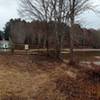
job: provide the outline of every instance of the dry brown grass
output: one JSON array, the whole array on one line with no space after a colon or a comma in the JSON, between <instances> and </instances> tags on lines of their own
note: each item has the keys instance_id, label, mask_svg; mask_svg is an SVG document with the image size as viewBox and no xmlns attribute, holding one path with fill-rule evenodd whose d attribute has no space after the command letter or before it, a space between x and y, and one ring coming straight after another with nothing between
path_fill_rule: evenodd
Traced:
<instances>
[{"instance_id":1,"label":"dry brown grass","mask_svg":"<svg viewBox=\"0 0 100 100\"><path fill-rule=\"evenodd\" d=\"M89 75L83 71L79 69L76 69L72 67L58 61L53 60L43 57L39 57L23 55L0 55L0 100L99 100L100 94L100 83L99 81L93 82L87 77Z\"/></svg>"}]
</instances>

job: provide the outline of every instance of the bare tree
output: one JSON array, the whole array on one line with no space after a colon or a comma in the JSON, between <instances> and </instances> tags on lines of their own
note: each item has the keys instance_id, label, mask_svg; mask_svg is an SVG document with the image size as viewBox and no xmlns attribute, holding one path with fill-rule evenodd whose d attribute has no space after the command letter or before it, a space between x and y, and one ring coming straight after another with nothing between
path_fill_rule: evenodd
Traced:
<instances>
[{"instance_id":1,"label":"bare tree","mask_svg":"<svg viewBox=\"0 0 100 100\"><path fill-rule=\"evenodd\" d=\"M70 63L73 64L75 63L74 54L73 50L74 48L74 42L73 40L74 36L73 38L74 31L74 27L73 29L75 22L75 18L84 12L84 11L89 10L93 10L92 5L90 3L91 0L66 0L68 1L67 4L68 9L67 12L68 12L67 16L69 23L68 23L70 27Z\"/></svg>"},{"instance_id":2,"label":"bare tree","mask_svg":"<svg viewBox=\"0 0 100 100\"><path fill-rule=\"evenodd\" d=\"M61 45L61 41L62 33L63 33L61 27L60 27L62 22L63 24L66 20L66 13L67 15L66 11L67 11L66 3L67 5L66 0L20 0L20 5L19 12L21 15L22 16L26 16L24 17L29 16L27 17L33 20L45 21L47 23L53 21L55 22L54 32L56 35L57 45L57 49L58 53L57 53L59 56L61 46L59 45ZM49 33L47 29L46 40L46 45L47 51L48 53L49 45L49 36L48 32Z\"/></svg>"},{"instance_id":3,"label":"bare tree","mask_svg":"<svg viewBox=\"0 0 100 100\"><path fill-rule=\"evenodd\" d=\"M57 57L60 58L61 49L62 45L62 41L64 34L64 23L68 20L66 19L67 11L67 5L65 4L67 4L66 0L54 0L55 4L54 15L55 27L56 39L57 43L56 48Z\"/></svg>"},{"instance_id":4,"label":"bare tree","mask_svg":"<svg viewBox=\"0 0 100 100\"><path fill-rule=\"evenodd\" d=\"M75 63L74 58L74 51L73 53L74 45L73 37L74 31L74 27L73 29L75 22L75 18L79 15L83 13L84 11L92 9L93 10L92 6L90 5L90 1L92 0L20 0L20 6L21 8L19 10L20 14L24 16L27 16L33 20L36 19L34 20L45 21L47 23L51 21L54 21L55 23L54 33L56 33L57 47L58 54L59 56L61 45L60 47L61 43L61 39L63 31L62 31L61 27L61 23L66 23L70 28L70 61L71 63ZM48 53L48 48L49 48L48 44L49 36L48 31L46 37L46 43L47 51Z\"/></svg>"},{"instance_id":5,"label":"bare tree","mask_svg":"<svg viewBox=\"0 0 100 100\"><path fill-rule=\"evenodd\" d=\"M20 0L20 7L21 7L19 11L20 15L26 17L27 17L32 20L46 21L45 22L46 24L49 20L48 14L49 6L49 2L46 2L49 0ZM48 37L48 32L45 33L47 33L46 36L46 43L47 53L48 55L49 46L48 41L49 35Z\"/></svg>"}]
</instances>

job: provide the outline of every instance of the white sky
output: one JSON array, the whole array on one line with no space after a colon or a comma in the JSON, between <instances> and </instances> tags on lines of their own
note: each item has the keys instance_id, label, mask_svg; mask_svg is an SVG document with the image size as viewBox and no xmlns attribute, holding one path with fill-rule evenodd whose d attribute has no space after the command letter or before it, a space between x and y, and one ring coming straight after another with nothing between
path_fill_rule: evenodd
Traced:
<instances>
[{"instance_id":1,"label":"white sky","mask_svg":"<svg viewBox=\"0 0 100 100\"><path fill-rule=\"evenodd\" d=\"M20 0L0 0L0 30L2 30L5 25L6 21L7 22L12 18L19 18L18 11L17 13L18 5L18 1ZM86 26L88 28L94 28L98 29L99 28L100 30L100 14L96 15L93 13L87 12L84 14L83 15L81 18L81 19L83 22L82 21L83 26ZM100 5L100 0L92 0L93 1L93 5L94 4ZM100 10L100 7L99 8Z\"/></svg>"},{"instance_id":2,"label":"white sky","mask_svg":"<svg viewBox=\"0 0 100 100\"><path fill-rule=\"evenodd\" d=\"M17 8L18 10L18 5L17 0L0 0L0 30L2 30L2 29L5 25L6 21L7 22L12 18L18 18L19 16L18 15Z\"/></svg>"}]
</instances>

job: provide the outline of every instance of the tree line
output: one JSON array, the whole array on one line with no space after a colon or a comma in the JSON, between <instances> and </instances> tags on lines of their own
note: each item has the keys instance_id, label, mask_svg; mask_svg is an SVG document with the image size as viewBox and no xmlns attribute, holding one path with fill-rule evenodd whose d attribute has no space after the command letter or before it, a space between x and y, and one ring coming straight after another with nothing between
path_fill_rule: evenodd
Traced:
<instances>
[{"instance_id":1,"label":"tree line","mask_svg":"<svg viewBox=\"0 0 100 100\"><path fill-rule=\"evenodd\" d=\"M9 39L9 38L14 42L12 43L19 44L28 44L33 46L33 48L46 48L47 46L47 39L48 41L48 45L50 49L51 48L57 49L58 44L57 43L58 39L57 41L57 35L54 31L54 26L55 22L51 22L47 23L44 21L40 22L42 21L38 21L26 22L25 20L17 19L11 19L6 25L4 29L5 29L4 32L5 34L6 32L5 39ZM74 36L73 34L74 40L73 38L74 44L74 48L99 48L100 46L99 47L100 42L96 42L99 41L100 36L99 35L99 30L90 29L82 28L81 27L79 24L75 24L73 28L74 30ZM60 48L68 48L70 47L69 42L70 42L69 40L69 36L70 32L69 34L70 27L69 27L64 23L62 23L60 27L62 27L63 32L61 36L59 36L61 44L60 42ZM48 35L48 39L47 38L47 33Z\"/></svg>"}]
</instances>

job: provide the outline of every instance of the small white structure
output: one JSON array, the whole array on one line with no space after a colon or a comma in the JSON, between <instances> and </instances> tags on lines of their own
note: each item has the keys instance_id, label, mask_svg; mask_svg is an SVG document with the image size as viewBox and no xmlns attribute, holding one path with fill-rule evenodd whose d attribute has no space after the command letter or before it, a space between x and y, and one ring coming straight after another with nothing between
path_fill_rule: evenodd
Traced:
<instances>
[{"instance_id":1,"label":"small white structure","mask_svg":"<svg viewBox=\"0 0 100 100\"><path fill-rule=\"evenodd\" d=\"M0 49L9 49L10 48L10 44L9 41L8 41L4 39L0 41Z\"/></svg>"},{"instance_id":2,"label":"small white structure","mask_svg":"<svg viewBox=\"0 0 100 100\"><path fill-rule=\"evenodd\" d=\"M29 45L27 44L25 44L25 50L29 50Z\"/></svg>"}]
</instances>

